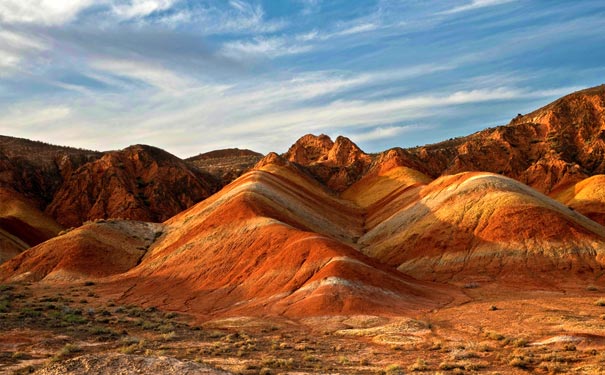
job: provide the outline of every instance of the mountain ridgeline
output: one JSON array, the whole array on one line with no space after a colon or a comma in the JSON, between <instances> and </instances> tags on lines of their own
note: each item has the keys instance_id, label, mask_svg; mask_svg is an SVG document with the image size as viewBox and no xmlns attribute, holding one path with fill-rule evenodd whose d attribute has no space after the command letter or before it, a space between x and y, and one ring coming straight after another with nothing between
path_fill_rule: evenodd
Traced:
<instances>
[{"instance_id":1,"label":"mountain ridgeline","mask_svg":"<svg viewBox=\"0 0 605 375\"><path fill-rule=\"evenodd\" d=\"M4 250L0 279L38 281L100 279L113 291L123 292L121 302L145 304L161 294L164 308L204 315L271 314L298 317L310 314L392 313L442 305L451 301L451 283L509 280L526 285L550 285L578 279L599 279L605 268L605 159L605 85L573 93L527 115L519 115L508 124L444 142L410 149L394 148L378 154L367 154L346 137L304 135L283 154L269 153L266 157L249 150L220 150L183 160L162 150L141 145L104 153L51 146L5 137L0 141L1 185L4 199L20 203L0 206L0 245ZM23 238L25 224L38 230L35 238ZM60 229L94 221L54 238Z\"/></svg>"}]
</instances>

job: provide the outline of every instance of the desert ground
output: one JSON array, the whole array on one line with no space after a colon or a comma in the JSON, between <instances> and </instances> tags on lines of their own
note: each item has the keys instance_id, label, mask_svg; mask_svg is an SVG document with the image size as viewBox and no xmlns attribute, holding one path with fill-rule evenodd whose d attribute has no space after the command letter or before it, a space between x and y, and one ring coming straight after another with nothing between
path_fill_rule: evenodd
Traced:
<instances>
[{"instance_id":1,"label":"desert ground","mask_svg":"<svg viewBox=\"0 0 605 375\"><path fill-rule=\"evenodd\" d=\"M183 313L121 304L119 299L109 298L103 283L85 282L78 284L13 283L1 285L2 297L0 305L2 339L0 343L0 372L10 374L60 374L71 365L67 359L78 358L71 366L72 373L86 373L86 368L97 373L113 373L126 363L135 368L141 356L155 363L145 365L162 373L191 373L276 374L366 374L440 373L447 374L478 373L490 374L561 373L597 374L605 371L605 286L592 284L527 291L494 283L461 285L459 293L451 303L429 311L418 311L408 316L319 316L294 320L281 317L234 317L209 320ZM138 369L152 369L140 363Z\"/></svg>"}]
</instances>

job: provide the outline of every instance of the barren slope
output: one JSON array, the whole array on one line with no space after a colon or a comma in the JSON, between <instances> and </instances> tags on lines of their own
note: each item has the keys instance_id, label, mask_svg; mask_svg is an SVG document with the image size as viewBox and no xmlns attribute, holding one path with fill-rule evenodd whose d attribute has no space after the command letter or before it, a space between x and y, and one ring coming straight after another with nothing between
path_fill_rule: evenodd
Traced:
<instances>
[{"instance_id":1,"label":"barren slope","mask_svg":"<svg viewBox=\"0 0 605 375\"><path fill-rule=\"evenodd\" d=\"M63 181L71 172L87 162L98 159L103 154L99 152L52 145L25 139L4 136L0 135L0 186L19 193L34 203L42 211L50 202Z\"/></svg>"},{"instance_id":2,"label":"barren slope","mask_svg":"<svg viewBox=\"0 0 605 375\"><path fill-rule=\"evenodd\" d=\"M558 201L581 213L591 219L605 226L605 175L595 175L570 186L553 192L551 196Z\"/></svg>"},{"instance_id":3,"label":"barren slope","mask_svg":"<svg viewBox=\"0 0 605 375\"><path fill-rule=\"evenodd\" d=\"M349 203L327 195L321 186L272 153L259 165L258 170L247 173L217 194L166 222L169 232L152 247L139 266L119 278L120 285L132 285L124 297L127 301L145 304L152 302L165 308L204 314L283 314L287 316L374 313L386 314L433 306L449 299L433 287L419 283L366 257L347 244L361 234L360 210Z\"/></svg>"},{"instance_id":4,"label":"barren slope","mask_svg":"<svg viewBox=\"0 0 605 375\"><path fill-rule=\"evenodd\" d=\"M361 177L368 169L372 161L372 157L364 152L348 138L340 136L334 141L324 134L317 136L311 134L307 134L296 141L283 156L288 160L303 167L316 179L334 191L338 192L342 192Z\"/></svg>"},{"instance_id":5,"label":"barren slope","mask_svg":"<svg viewBox=\"0 0 605 375\"><path fill-rule=\"evenodd\" d=\"M404 191L400 194L399 210L392 214L393 208L382 208L370 213L368 220L368 231L359 241L364 253L409 274L425 279L449 279L453 277L463 278L467 276L492 278L509 274L522 278L538 271L549 274L564 270L577 274L599 272L603 267L605 243L605 228L555 201L516 181L502 176L485 173L463 173L456 175L442 177L426 186ZM381 213L386 209L390 210L388 216ZM372 216L381 216L376 221Z\"/></svg>"},{"instance_id":6,"label":"barren slope","mask_svg":"<svg viewBox=\"0 0 605 375\"><path fill-rule=\"evenodd\" d=\"M102 277L125 272L136 265L145 253L148 247L162 231L162 224L112 220L86 224L65 234L47 241L24 252L8 261L0 266L0 281L7 281L25 280L30 281L70 281Z\"/></svg>"},{"instance_id":7,"label":"barren slope","mask_svg":"<svg viewBox=\"0 0 605 375\"><path fill-rule=\"evenodd\" d=\"M542 108L524 116L518 116L508 125L484 130L468 136L408 150L425 165L433 178L444 174L454 174L465 171L487 171L506 175L546 193L558 188L577 182L591 175L605 173L605 93L605 85L595 87L570 94Z\"/></svg>"},{"instance_id":8,"label":"barren slope","mask_svg":"<svg viewBox=\"0 0 605 375\"><path fill-rule=\"evenodd\" d=\"M184 160L200 170L208 173L215 177L220 183L221 187L226 185L231 182L244 173L251 169L263 158L262 154L249 150L248 149L224 149L207 152Z\"/></svg>"},{"instance_id":9,"label":"barren slope","mask_svg":"<svg viewBox=\"0 0 605 375\"><path fill-rule=\"evenodd\" d=\"M7 189L0 188L0 264L18 254L29 247L34 246L51 238L57 235L62 228L54 220L37 209L33 203L26 199L18 193Z\"/></svg>"}]
</instances>

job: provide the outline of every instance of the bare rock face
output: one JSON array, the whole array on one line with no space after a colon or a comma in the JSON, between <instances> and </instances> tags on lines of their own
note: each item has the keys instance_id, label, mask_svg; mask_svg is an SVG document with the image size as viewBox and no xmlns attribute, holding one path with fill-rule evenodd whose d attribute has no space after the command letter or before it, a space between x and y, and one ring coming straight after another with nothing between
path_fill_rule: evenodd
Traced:
<instances>
[{"instance_id":1,"label":"bare rock face","mask_svg":"<svg viewBox=\"0 0 605 375\"><path fill-rule=\"evenodd\" d=\"M565 185L580 181L591 175L605 173L605 86L600 86L568 95L532 113L515 117L509 125L484 130L469 136L408 150L423 163L432 177L437 177L444 174L454 174L465 171L484 171L502 174L527 184L543 192L548 193Z\"/></svg>"},{"instance_id":2,"label":"bare rock face","mask_svg":"<svg viewBox=\"0 0 605 375\"><path fill-rule=\"evenodd\" d=\"M60 223L66 226L77 226L87 220L110 218L126 218L136 220L160 222L189 207L217 191L218 184L212 177L189 167L185 162L162 150L148 146L137 145L118 151L106 153L102 158L82 166L76 170L66 179L46 211Z\"/></svg>"},{"instance_id":3,"label":"bare rock face","mask_svg":"<svg viewBox=\"0 0 605 375\"><path fill-rule=\"evenodd\" d=\"M227 375L230 373L210 368L209 366L189 361L182 361L175 358L167 357L155 357L131 355L119 354L111 354L109 355L86 355L59 362L39 370L34 373L37 375L83 375L87 374L108 375L113 375L117 374L126 375L144 374L189 375Z\"/></svg>"},{"instance_id":4,"label":"bare rock face","mask_svg":"<svg viewBox=\"0 0 605 375\"><path fill-rule=\"evenodd\" d=\"M362 151L359 147L346 137L339 136L334 142L326 135L321 135L317 136L309 134L302 137L293 145L284 156L286 159L303 167L319 181L331 189L337 192L342 192L361 177L368 169L372 161L372 157Z\"/></svg>"}]
</instances>

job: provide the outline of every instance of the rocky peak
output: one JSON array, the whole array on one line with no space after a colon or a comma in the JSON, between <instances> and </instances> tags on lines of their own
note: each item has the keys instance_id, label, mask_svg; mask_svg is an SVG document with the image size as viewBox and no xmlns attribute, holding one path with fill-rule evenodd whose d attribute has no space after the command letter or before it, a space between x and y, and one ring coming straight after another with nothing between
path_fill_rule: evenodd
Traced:
<instances>
[{"instance_id":1,"label":"rocky peak","mask_svg":"<svg viewBox=\"0 0 605 375\"><path fill-rule=\"evenodd\" d=\"M254 166L253 170L258 170L268 165L275 164L275 165L284 166L288 165L289 163L285 158L274 152L271 152L264 157Z\"/></svg>"},{"instance_id":2,"label":"rocky peak","mask_svg":"<svg viewBox=\"0 0 605 375\"><path fill-rule=\"evenodd\" d=\"M285 159L304 168L317 180L336 192L343 191L360 178L365 173L372 162L372 157L361 150L357 145L347 138L342 136L337 137L335 143L329 136L322 134L318 136L307 134L301 138L291 146L287 153L283 155Z\"/></svg>"},{"instance_id":3,"label":"rocky peak","mask_svg":"<svg viewBox=\"0 0 605 375\"><path fill-rule=\"evenodd\" d=\"M303 165L307 165L316 162L320 162L327 159L328 155L334 144L334 143L329 136L322 134L318 136L311 134L307 134L299 139L293 144L285 155L287 160Z\"/></svg>"}]
</instances>

